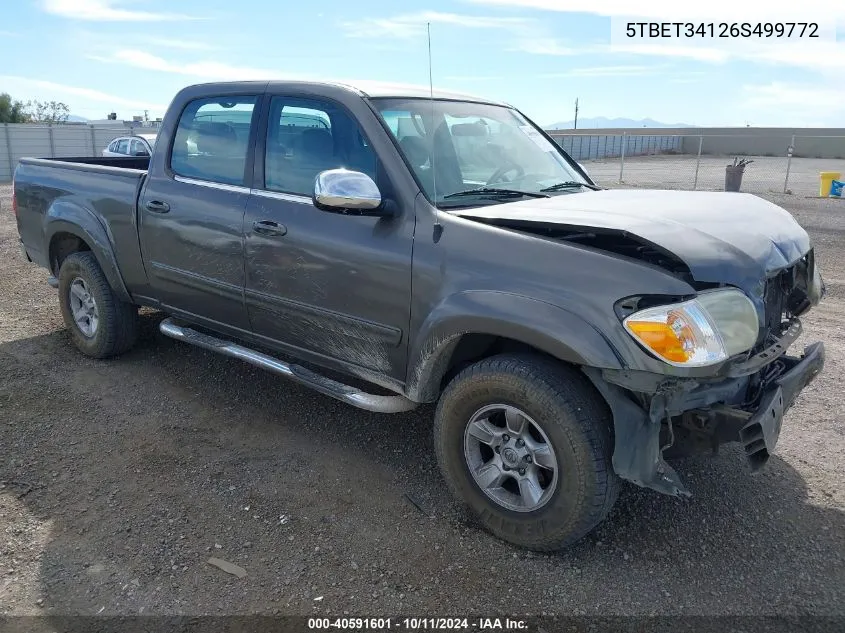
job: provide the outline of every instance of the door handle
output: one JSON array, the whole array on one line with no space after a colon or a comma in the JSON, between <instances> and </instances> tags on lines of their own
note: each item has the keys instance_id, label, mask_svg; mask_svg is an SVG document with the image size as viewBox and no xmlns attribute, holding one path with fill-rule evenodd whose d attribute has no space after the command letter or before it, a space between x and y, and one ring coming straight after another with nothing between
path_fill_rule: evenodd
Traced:
<instances>
[{"instance_id":1,"label":"door handle","mask_svg":"<svg viewBox=\"0 0 845 633\"><path fill-rule=\"evenodd\" d=\"M169 204L165 202L156 200L151 200L146 202L145 206L148 211L156 213L165 213L169 212L170 208Z\"/></svg>"},{"instance_id":2,"label":"door handle","mask_svg":"<svg viewBox=\"0 0 845 633\"><path fill-rule=\"evenodd\" d=\"M253 221L253 231L256 233L269 236L284 236L287 232L287 228L283 225L270 220Z\"/></svg>"}]
</instances>

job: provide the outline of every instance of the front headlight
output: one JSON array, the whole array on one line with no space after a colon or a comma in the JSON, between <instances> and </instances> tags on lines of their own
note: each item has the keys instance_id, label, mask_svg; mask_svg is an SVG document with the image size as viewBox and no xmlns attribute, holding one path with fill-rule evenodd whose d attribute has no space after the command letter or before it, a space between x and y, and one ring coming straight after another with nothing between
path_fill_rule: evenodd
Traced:
<instances>
[{"instance_id":1,"label":"front headlight","mask_svg":"<svg viewBox=\"0 0 845 633\"><path fill-rule=\"evenodd\" d=\"M696 367L719 363L734 355L748 350L755 344L759 330L758 318L754 305L743 292L733 289L721 289L700 293L697 298L686 302L648 308L637 312L624 319L623 325L632 336L657 358L675 366Z\"/></svg>"}]
</instances>

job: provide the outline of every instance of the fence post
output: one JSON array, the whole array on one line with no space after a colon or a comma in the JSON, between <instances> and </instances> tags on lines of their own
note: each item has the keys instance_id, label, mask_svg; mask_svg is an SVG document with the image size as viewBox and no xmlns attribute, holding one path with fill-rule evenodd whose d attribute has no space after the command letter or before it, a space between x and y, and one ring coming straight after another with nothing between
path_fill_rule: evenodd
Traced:
<instances>
[{"instance_id":1,"label":"fence post","mask_svg":"<svg viewBox=\"0 0 845 633\"><path fill-rule=\"evenodd\" d=\"M4 123L6 146L9 165L9 172L10 177L14 177L15 166L13 163L13 155L10 136L9 127L9 123Z\"/></svg>"},{"instance_id":2,"label":"fence post","mask_svg":"<svg viewBox=\"0 0 845 633\"><path fill-rule=\"evenodd\" d=\"M55 158L55 149L54 138L53 127L52 123L48 125L48 134L50 149L50 154L51 158Z\"/></svg>"},{"instance_id":3,"label":"fence post","mask_svg":"<svg viewBox=\"0 0 845 633\"><path fill-rule=\"evenodd\" d=\"M702 150L703 140L703 135L699 135L699 142L697 158L694 181L693 190L697 190L697 184L699 172L700 162Z\"/></svg>"},{"instance_id":4,"label":"fence post","mask_svg":"<svg viewBox=\"0 0 845 633\"><path fill-rule=\"evenodd\" d=\"M790 172L791 162L792 155L794 151L795 139L795 135L792 135L790 144L787 150L787 162L783 193L785 194L788 193L788 184Z\"/></svg>"},{"instance_id":5,"label":"fence post","mask_svg":"<svg viewBox=\"0 0 845 633\"><path fill-rule=\"evenodd\" d=\"M622 132L621 147L621 159L619 177L619 184L623 183L624 162L625 158L626 142L626 132L624 131Z\"/></svg>"},{"instance_id":6,"label":"fence post","mask_svg":"<svg viewBox=\"0 0 845 633\"><path fill-rule=\"evenodd\" d=\"M97 156L95 130L94 125L89 125L90 130L91 134L91 145L92 151L91 156Z\"/></svg>"}]
</instances>

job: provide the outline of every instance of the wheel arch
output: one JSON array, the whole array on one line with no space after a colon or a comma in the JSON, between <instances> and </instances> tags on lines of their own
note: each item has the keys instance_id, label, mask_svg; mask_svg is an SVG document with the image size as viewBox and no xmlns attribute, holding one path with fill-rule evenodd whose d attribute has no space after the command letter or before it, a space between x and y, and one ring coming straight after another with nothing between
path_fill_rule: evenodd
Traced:
<instances>
[{"instance_id":1,"label":"wheel arch","mask_svg":"<svg viewBox=\"0 0 845 633\"><path fill-rule=\"evenodd\" d=\"M62 262L67 256L75 252L91 251L96 259L111 287L122 301L131 302L131 298L119 270L113 247L113 242L106 228L92 210L74 202L57 201L49 207L44 219L44 233L48 256L48 262L51 272L57 276Z\"/></svg>"},{"instance_id":2,"label":"wheel arch","mask_svg":"<svg viewBox=\"0 0 845 633\"><path fill-rule=\"evenodd\" d=\"M437 399L446 381L465 365L502 352L530 352L574 365L617 369L622 367L618 353L597 329L573 313L542 301L508 293L480 291L471 291L452 296L429 315L414 345L410 358L407 382L408 397L419 402L431 402Z\"/></svg>"}]
</instances>

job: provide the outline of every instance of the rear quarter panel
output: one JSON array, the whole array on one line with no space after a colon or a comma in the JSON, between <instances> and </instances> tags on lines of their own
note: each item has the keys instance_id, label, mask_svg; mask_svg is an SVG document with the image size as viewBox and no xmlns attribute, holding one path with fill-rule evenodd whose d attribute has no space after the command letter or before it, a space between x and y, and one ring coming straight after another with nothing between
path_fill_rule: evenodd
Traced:
<instances>
[{"instance_id":1,"label":"rear quarter panel","mask_svg":"<svg viewBox=\"0 0 845 633\"><path fill-rule=\"evenodd\" d=\"M114 288L123 294L146 285L146 275L142 264L138 239L136 205L138 191L146 172L142 170L96 165L86 165L38 159L23 159L15 173L15 189L18 207L18 225L19 233L33 261L50 270L49 251L51 239L59 232L69 232L83 239L95 254Z\"/></svg>"}]
</instances>

